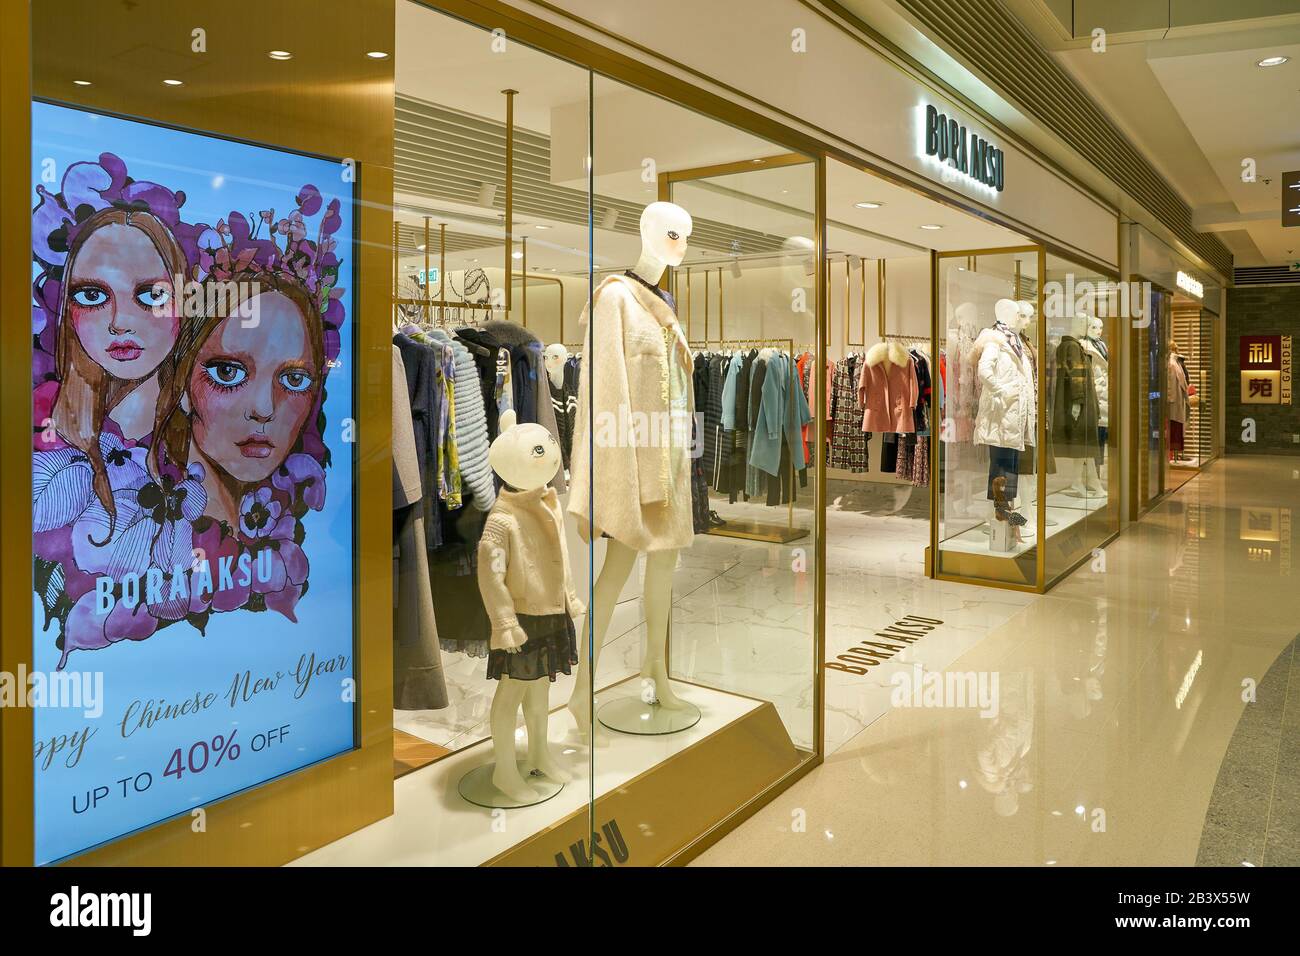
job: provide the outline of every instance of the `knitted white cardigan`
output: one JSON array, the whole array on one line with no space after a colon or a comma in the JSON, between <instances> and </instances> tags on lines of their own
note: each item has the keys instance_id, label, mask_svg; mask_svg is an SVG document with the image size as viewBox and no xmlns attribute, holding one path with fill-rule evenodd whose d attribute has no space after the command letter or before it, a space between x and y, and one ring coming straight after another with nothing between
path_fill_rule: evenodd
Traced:
<instances>
[{"instance_id":1,"label":"knitted white cardigan","mask_svg":"<svg viewBox=\"0 0 1300 956\"><path fill-rule=\"evenodd\" d=\"M582 318L588 323L579 384L578 406L571 460L569 508L585 540L601 531L638 552L687 548L693 541L690 487L690 426L671 429L671 440L633 440L622 428L610 429L610 423L626 422L630 415L645 414L651 420L666 421L679 396L672 395L672 380L685 378L685 409L694 415L693 361L687 342L669 305L642 284L623 275L611 275L594 292L594 315ZM679 362L684 376L670 376L669 362ZM589 402L596 427L592 429L588 411ZM588 497L595 486L594 510Z\"/></svg>"}]
</instances>

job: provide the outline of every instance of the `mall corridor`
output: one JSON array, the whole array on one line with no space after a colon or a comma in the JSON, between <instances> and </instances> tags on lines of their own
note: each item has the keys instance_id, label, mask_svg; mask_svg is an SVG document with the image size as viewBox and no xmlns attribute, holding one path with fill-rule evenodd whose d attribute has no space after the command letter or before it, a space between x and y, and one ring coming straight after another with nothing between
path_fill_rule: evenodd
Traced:
<instances>
[{"instance_id":1,"label":"mall corridor","mask_svg":"<svg viewBox=\"0 0 1300 956\"><path fill-rule=\"evenodd\" d=\"M946 669L998 678L1000 709L987 719L975 708L895 707L695 862L699 865L1001 865L1300 866L1300 602L1291 565L1295 543L1291 514L1300 503L1300 468L1293 458L1235 457L1218 462L1164 501L1105 550L1104 565L1095 560L1020 611Z\"/></svg>"}]
</instances>

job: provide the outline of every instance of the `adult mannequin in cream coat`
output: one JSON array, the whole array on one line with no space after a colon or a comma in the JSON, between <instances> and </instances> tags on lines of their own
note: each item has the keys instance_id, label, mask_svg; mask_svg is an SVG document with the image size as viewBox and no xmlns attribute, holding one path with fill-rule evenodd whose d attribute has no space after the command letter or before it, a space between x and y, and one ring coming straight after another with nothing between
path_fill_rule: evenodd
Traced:
<instances>
[{"instance_id":1,"label":"adult mannequin in cream coat","mask_svg":"<svg viewBox=\"0 0 1300 956\"><path fill-rule=\"evenodd\" d=\"M632 571L641 550L636 543L623 542L605 525L609 538L602 567L595 583L588 628L583 630L577 679L568 707L576 721L579 734L586 738L591 732L591 671L596 668L619 594ZM646 548L643 606L647 631L645 655L641 666L642 700L671 710L687 706L670 687L665 660L673 576L680 548ZM668 266L678 266L684 258L693 221L685 209L666 201L648 204L639 222L643 249L632 272L647 285L656 287ZM601 511L621 507L628 498L636 499L637 488L603 488L599 462L595 474L585 475L587 450L583 426L580 422L573 449L576 488L592 487L595 500L592 521L598 530L602 525ZM593 344L603 331L607 336L624 334L618 329L595 328L603 320L599 302L592 309L586 354L594 367L583 370L591 376L629 375L631 369L601 369ZM634 500L631 505L651 514L656 527L673 524L673 516L662 514L662 509L685 509L686 524L690 524L689 478L684 489L670 489L670 494L686 493L684 503L669 499L642 504ZM617 276L605 279L596 295L619 295L635 309L655 293L632 286L606 289L608 283L636 283L635 279ZM657 321L667 333L672 347L686 349L685 339L665 303L645 320L647 325ZM581 523L586 505L571 495L569 509ZM672 536L682 546L688 545L694 530ZM585 396L579 402L579 418L586 416ZM611 496L622 496L624 501L615 502ZM597 414L614 411L596 408ZM617 343L620 353L626 343Z\"/></svg>"}]
</instances>

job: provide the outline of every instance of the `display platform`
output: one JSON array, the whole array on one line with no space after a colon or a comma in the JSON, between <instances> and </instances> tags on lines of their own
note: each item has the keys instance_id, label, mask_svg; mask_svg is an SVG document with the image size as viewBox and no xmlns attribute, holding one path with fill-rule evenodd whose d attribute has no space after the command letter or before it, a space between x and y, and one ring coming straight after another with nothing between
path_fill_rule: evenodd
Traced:
<instances>
[{"instance_id":1,"label":"display platform","mask_svg":"<svg viewBox=\"0 0 1300 956\"><path fill-rule=\"evenodd\" d=\"M1034 507L1027 507L1022 510L1029 522L1022 530L1025 538L1008 552L991 552L989 546L989 535L986 521L942 540L939 546L944 550L964 552L974 554L996 554L1000 556L1015 557L1033 548L1037 540L1034 530L1036 523L1036 516ZM1051 531L1050 536L1062 532L1081 521L1090 513L1103 509L1108 501L1108 497L1080 498L1064 492L1056 492L1048 495L1047 523Z\"/></svg>"},{"instance_id":2,"label":"display platform","mask_svg":"<svg viewBox=\"0 0 1300 956\"><path fill-rule=\"evenodd\" d=\"M598 801L598 826L604 828L614 820L613 831L621 836L633 862L654 862L651 846L658 847L671 835L665 829L690 816L715 812L712 806L674 814L660 822L659 829L641 826L652 814L651 783L660 777L681 793L684 781L699 780L706 767L715 766L727 777L709 790L728 791L716 801L719 820L739 804L723 805L735 788L730 779L740 773L742 788L769 785L804 759L789 741L773 705L691 684L673 682L675 692L696 704L703 714L699 723L681 733L658 736L630 736L607 731L611 745L596 750L594 788L590 771L590 751L576 742L571 719L561 712L551 722L551 742L574 780L549 801L516 810L486 809L469 804L458 794L458 783L467 772L491 758L488 743L475 745L395 781L394 815L304 856L290 865L321 866L476 866L491 862L513 863L507 856L529 844L537 862L554 863L554 853L528 842L566 822L578 821L584 833L588 802L593 793ZM603 812L605 798L638 799L637 815ZM638 695L639 682L628 681L599 693L601 701ZM745 760L728 760L727 754L745 753ZM687 762L700 763L683 777ZM570 843L561 841L556 852L567 851ZM624 786L639 777L636 789Z\"/></svg>"}]
</instances>

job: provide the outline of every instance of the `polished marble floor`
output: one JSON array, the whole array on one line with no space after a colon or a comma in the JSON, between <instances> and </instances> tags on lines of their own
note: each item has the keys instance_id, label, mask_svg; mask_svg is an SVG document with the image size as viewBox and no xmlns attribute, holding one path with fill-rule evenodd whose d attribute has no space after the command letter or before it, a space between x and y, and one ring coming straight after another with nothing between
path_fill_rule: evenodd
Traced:
<instances>
[{"instance_id":1,"label":"polished marble floor","mask_svg":"<svg viewBox=\"0 0 1300 956\"><path fill-rule=\"evenodd\" d=\"M846 708L845 740L837 747L828 724L827 760L699 858L696 865L1100 865L1295 865L1300 859L1300 674L1295 643L1300 627L1300 591L1295 587L1293 510L1300 507L1300 463L1293 459L1238 456L1213 463L1106 548L1104 565L1086 564L1045 596L990 596L987 589L934 583L905 573L907 553L893 556L899 573L866 580L851 569L855 546L839 552L834 528L828 532L828 641L861 626L866 606L963 622L951 636L935 642L938 630L911 648L925 667L996 687L996 716L969 706L887 706L876 716L868 687L828 682L828 710Z\"/></svg>"},{"instance_id":2,"label":"polished marble floor","mask_svg":"<svg viewBox=\"0 0 1300 956\"><path fill-rule=\"evenodd\" d=\"M827 661L910 613L944 621L944 626L864 676L828 671L825 704L827 753L834 750L888 711L893 675L920 662L927 670L941 669L1034 598L1026 594L929 580L924 573L924 550L928 542L928 489L873 481L833 480L828 482L827 545ZM682 552L674 575L671 655L673 678L774 703L795 746L811 751L814 737L814 572L811 536L780 545L715 535L698 535L690 549ZM487 720L495 683L485 680L486 660L457 653L444 658L451 707L437 711L397 711L395 727L455 751L488 737ZM616 610L597 673L597 687L614 685L639 671L645 644L645 617L640 594L643 566L639 562ZM725 518L778 523L789 519L787 508L715 498L714 506ZM572 692L575 677L560 677L549 689L552 708L561 708ZM792 520L798 528L811 526L810 495L806 494L796 504ZM575 536L569 544L578 581L585 579L585 547ZM569 731L576 729L567 711L552 717Z\"/></svg>"}]
</instances>

